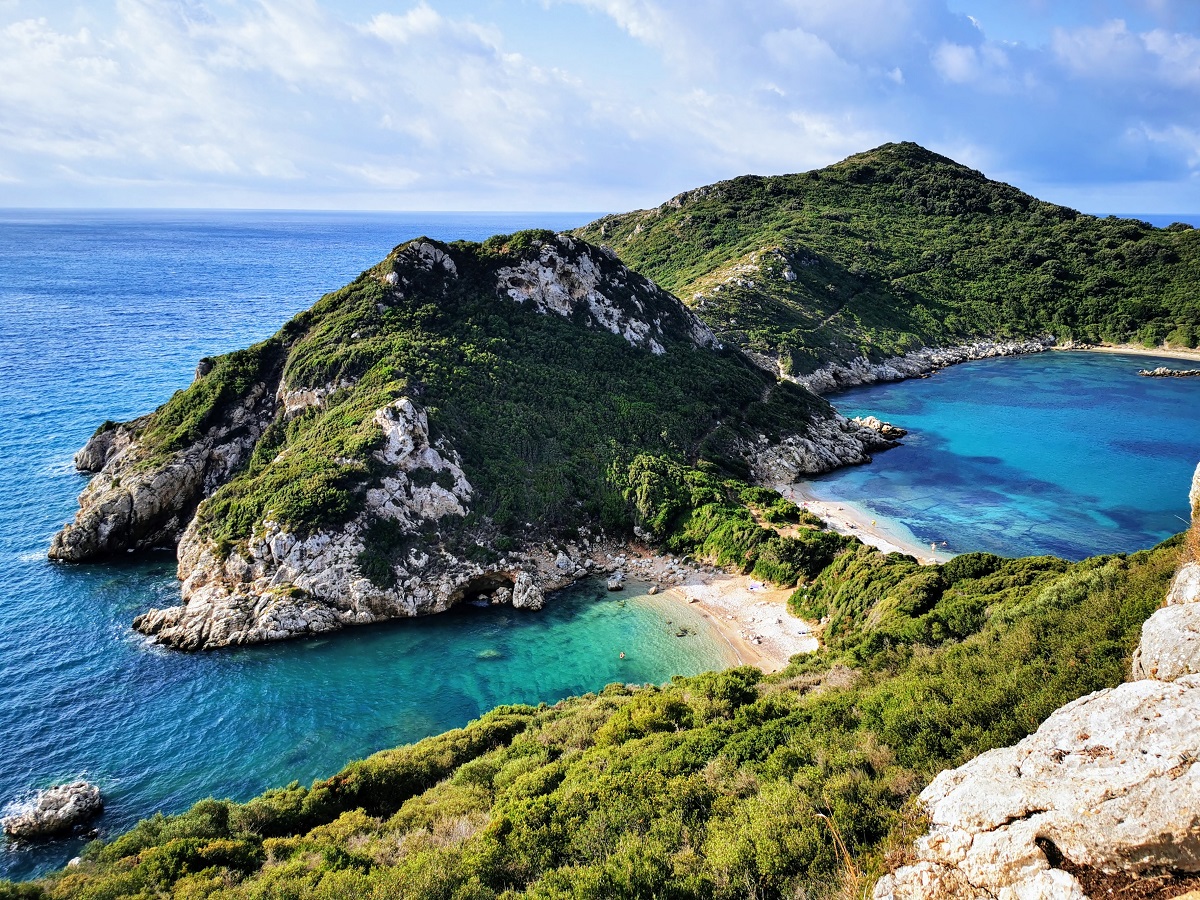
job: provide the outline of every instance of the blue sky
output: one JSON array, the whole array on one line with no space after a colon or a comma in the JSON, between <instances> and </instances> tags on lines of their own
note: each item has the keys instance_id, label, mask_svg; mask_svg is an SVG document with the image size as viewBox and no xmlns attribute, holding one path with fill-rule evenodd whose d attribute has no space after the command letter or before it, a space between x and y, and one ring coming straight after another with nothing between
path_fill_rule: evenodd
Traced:
<instances>
[{"instance_id":1,"label":"blue sky","mask_svg":"<svg viewBox=\"0 0 1200 900\"><path fill-rule=\"evenodd\" d=\"M914 140L1037 195L1090 212L1193 213L1200 211L1200 3L1195 0L803 0L416 0L0 0L0 206L72 206L500 210L619 210L656 204L682 190L745 173L771 174L816 168L890 140Z\"/></svg>"}]
</instances>

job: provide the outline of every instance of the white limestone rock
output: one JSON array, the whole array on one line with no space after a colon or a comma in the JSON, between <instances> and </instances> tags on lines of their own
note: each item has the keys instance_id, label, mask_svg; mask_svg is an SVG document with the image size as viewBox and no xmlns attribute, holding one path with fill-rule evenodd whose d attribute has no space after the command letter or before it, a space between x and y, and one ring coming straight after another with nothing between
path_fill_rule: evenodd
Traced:
<instances>
[{"instance_id":1,"label":"white limestone rock","mask_svg":"<svg viewBox=\"0 0 1200 900\"><path fill-rule=\"evenodd\" d=\"M871 462L871 452L895 446L895 442L884 437L877 431L859 424L836 413L827 418L813 418L804 436L792 435L772 445L764 436L753 452L752 471L754 479L757 483L766 485L795 482L803 476L819 474L844 466Z\"/></svg>"},{"instance_id":2,"label":"white limestone rock","mask_svg":"<svg viewBox=\"0 0 1200 900\"><path fill-rule=\"evenodd\" d=\"M256 385L196 442L169 455L165 460L147 463L147 451L136 437L144 420L98 433L76 457L82 468L91 468L102 461L103 465L79 497L80 508L74 520L53 536L48 556L52 559L75 562L135 550L175 545L200 501L217 489L249 457L259 437L273 418L276 410L275 387L264 382Z\"/></svg>"},{"instance_id":3,"label":"white limestone rock","mask_svg":"<svg viewBox=\"0 0 1200 900\"><path fill-rule=\"evenodd\" d=\"M1048 338L1039 340L1017 341L980 341L949 348L924 348L874 364L864 356L846 363L833 363L805 376L782 375L819 394L823 394L859 385L896 381L924 375L947 366L973 360L1040 352L1050 349L1054 340Z\"/></svg>"},{"instance_id":4,"label":"white limestone rock","mask_svg":"<svg viewBox=\"0 0 1200 900\"><path fill-rule=\"evenodd\" d=\"M350 625L443 612L466 597L484 593L502 598L517 608L540 609L544 602L543 582L519 566L504 564L483 565L414 547L394 571L394 586L381 586L364 576L358 562L366 547L363 535L372 516L392 519L410 531L448 516L466 516L473 490L453 449L432 442L426 412L409 398L401 398L377 411L373 419L383 432L383 445L375 457L389 469L380 486L367 491L367 510L341 528L301 536L268 519L257 526L244 551L236 549L225 556L201 532L198 520L193 520L178 544L182 606L151 610L135 619L133 627L162 643L185 651L257 643L331 631Z\"/></svg>"},{"instance_id":5,"label":"white limestone rock","mask_svg":"<svg viewBox=\"0 0 1200 900\"><path fill-rule=\"evenodd\" d=\"M100 788L86 781L80 780L39 791L27 801L11 805L8 814L1 821L4 833L13 838L24 840L34 840L49 837L70 831L76 826L103 812L103 802Z\"/></svg>"},{"instance_id":6,"label":"white limestone rock","mask_svg":"<svg viewBox=\"0 0 1200 900\"><path fill-rule=\"evenodd\" d=\"M693 314L655 284L627 270L614 273L611 261L598 251L577 243L565 235L559 235L554 240L541 242L537 258L498 269L497 278L500 291L518 303L530 303L541 312L570 317L580 311L595 325L623 337L630 345L647 349L658 355L664 354L668 331L664 322L664 314L674 319L672 332L684 334L698 347L716 347L720 344L709 329ZM629 295L619 299L613 293L614 285Z\"/></svg>"},{"instance_id":7,"label":"white limestone rock","mask_svg":"<svg viewBox=\"0 0 1200 900\"><path fill-rule=\"evenodd\" d=\"M938 776L920 796L933 822L932 831L916 843L917 862L879 880L874 900L903 900L956 895L965 883L980 896L1008 900L1083 898L1078 882L1066 872L1052 868L1036 839L1048 840L1070 861L1107 872L1152 873L1159 870L1200 871L1200 773L1194 765L1200 742L1200 676L1187 675L1172 683L1146 679L1088 695L1054 712L1037 732L1014 746L985 753L961 767Z\"/></svg>"}]
</instances>

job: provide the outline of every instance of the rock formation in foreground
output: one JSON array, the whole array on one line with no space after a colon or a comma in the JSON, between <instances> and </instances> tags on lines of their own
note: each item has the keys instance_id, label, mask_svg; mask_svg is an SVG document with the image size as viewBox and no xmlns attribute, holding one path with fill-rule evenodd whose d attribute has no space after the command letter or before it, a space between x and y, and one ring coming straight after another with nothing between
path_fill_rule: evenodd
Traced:
<instances>
[{"instance_id":1,"label":"rock formation in foreground","mask_svg":"<svg viewBox=\"0 0 1200 900\"><path fill-rule=\"evenodd\" d=\"M1185 558L1172 583L1166 602L1145 624L1128 683L1080 698L1053 713L1034 734L1011 747L988 751L958 769L941 773L919 796L932 822L931 832L915 844L916 861L879 880L874 891L875 900L1084 900L1083 886L1067 868L1143 878L1200 872L1200 691L1200 467L1192 484L1193 525Z\"/></svg>"},{"instance_id":2,"label":"rock formation in foreground","mask_svg":"<svg viewBox=\"0 0 1200 900\"><path fill-rule=\"evenodd\" d=\"M119 426L107 422L76 457L77 467L94 473L74 521L53 538L50 558L76 562L157 547L177 547L183 604L139 615L134 626L166 645L189 650L276 640L388 619L441 612L467 598L538 609L546 593L596 568L592 558L606 546L601 532L623 513L612 475L638 453L660 454L766 485L869 460L869 453L894 443L879 432L844 419L813 393L765 374L741 352L726 347L675 297L622 266L611 254L572 238L540 232L493 239L484 244L409 241L347 287L328 295L266 342L201 364L194 383L152 414Z\"/></svg>"},{"instance_id":3,"label":"rock formation in foreground","mask_svg":"<svg viewBox=\"0 0 1200 900\"><path fill-rule=\"evenodd\" d=\"M20 840L35 840L65 833L99 814L104 810L100 788L82 780L39 791L28 803L21 804L0 822L6 835Z\"/></svg>"}]
</instances>

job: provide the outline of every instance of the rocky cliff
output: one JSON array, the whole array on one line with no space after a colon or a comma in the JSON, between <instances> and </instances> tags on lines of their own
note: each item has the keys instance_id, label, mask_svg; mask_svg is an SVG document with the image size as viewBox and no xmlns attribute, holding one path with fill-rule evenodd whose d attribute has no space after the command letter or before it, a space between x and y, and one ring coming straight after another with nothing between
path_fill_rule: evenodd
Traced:
<instances>
[{"instance_id":1,"label":"rocky cliff","mask_svg":"<svg viewBox=\"0 0 1200 900\"><path fill-rule=\"evenodd\" d=\"M587 572L603 525L621 527L621 498L612 494L609 471L647 450L771 483L862 461L892 441L840 416L815 395L766 375L740 352L724 348L707 327L676 298L622 266L611 254L569 237L527 233L476 245L417 240L398 247L385 261L291 322L269 342L201 365L195 383L152 414L125 425L105 425L76 457L78 467L97 473L82 495L76 520L52 539L51 558L78 562L151 547L178 545L182 605L149 611L135 619L135 628L174 648L197 649L276 640L392 618L440 612L467 598L538 609L546 593ZM565 540L573 547L569 566L556 565Z\"/></svg>"},{"instance_id":2,"label":"rocky cliff","mask_svg":"<svg viewBox=\"0 0 1200 900\"><path fill-rule=\"evenodd\" d=\"M1128 683L1080 698L1053 713L1035 733L1014 746L986 752L960 768L941 773L919 796L933 827L915 846L916 861L881 879L873 891L876 900L973 898L997 900L1084 900L1088 884L1094 898L1129 890L1131 896L1149 896L1147 885L1157 881L1162 897L1174 896L1169 886L1200 870L1200 773L1195 764L1200 755L1200 467L1191 487L1193 523L1184 557L1163 606L1145 623Z\"/></svg>"}]
</instances>

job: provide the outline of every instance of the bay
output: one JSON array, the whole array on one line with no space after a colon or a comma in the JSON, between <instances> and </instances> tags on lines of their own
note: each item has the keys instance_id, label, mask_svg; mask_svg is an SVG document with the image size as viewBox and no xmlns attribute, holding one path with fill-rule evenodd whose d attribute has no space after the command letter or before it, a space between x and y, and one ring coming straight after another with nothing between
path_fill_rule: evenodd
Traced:
<instances>
[{"instance_id":1,"label":"bay","mask_svg":"<svg viewBox=\"0 0 1200 900\"><path fill-rule=\"evenodd\" d=\"M86 479L74 471L70 459L100 422L144 414L190 383L197 359L245 346L274 332L285 320L384 257L394 245L417 236L477 240L530 227L568 229L592 219L590 214L361 214L270 212L0 210L0 715L0 805L36 787L84 775L102 785L108 807L97 825L111 835L158 811L176 812L207 796L246 799L270 787L328 776L354 758L464 724L499 703L552 701L617 682L654 683L727 665L726 649L701 621L687 622L698 635L679 640L673 635L691 612L614 596L588 583L556 597L541 614L466 607L446 616L347 631L316 640L189 656L154 648L128 627L138 612L179 603L173 556L81 566L53 564L44 557L51 535L72 516ZM83 846L78 839L27 848L2 844L0 877L24 878L63 864Z\"/></svg>"}]
</instances>

